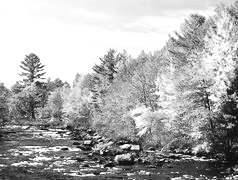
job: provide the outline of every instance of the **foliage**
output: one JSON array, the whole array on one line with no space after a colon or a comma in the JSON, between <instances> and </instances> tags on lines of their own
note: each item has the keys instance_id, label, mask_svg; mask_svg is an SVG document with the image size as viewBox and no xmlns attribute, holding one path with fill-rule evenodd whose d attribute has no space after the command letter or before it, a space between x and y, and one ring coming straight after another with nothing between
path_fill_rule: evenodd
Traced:
<instances>
[{"instance_id":1,"label":"foliage","mask_svg":"<svg viewBox=\"0 0 238 180\"><path fill-rule=\"evenodd\" d=\"M24 61L21 61L21 65L20 66L23 71L20 75L20 76L24 76L23 83L18 82L11 88L12 92L12 96L9 103L11 111L11 117L14 119L20 118L21 119L28 119L35 120L36 118L36 109L40 107L44 107L46 103L48 95L47 90L45 84L37 80L44 79L43 76L45 74L44 69L44 65L41 64L39 57L32 53L31 53L25 57Z\"/></svg>"},{"instance_id":2,"label":"foliage","mask_svg":"<svg viewBox=\"0 0 238 180\"><path fill-rule=\"evenodd\" d=\"M209 137L213 144L213 149L217 152L223 152L227 155L231 155L233 150L233 146L237 143L238 132L237 130L238 126L237 105L238 105L237 98L237 64L237 48L238 50L237 41L238 43L237 35L238 29L237 22L237 16L230 12L235 9L238 13L238 9L228 8L224 6L217 7L217 14L213 18L213 26L209 30L205 39L206 49L204 56L204 64L205 70L212 85L208 88L210 96L212 117L214 122L214 131L209 133Z\"/></svg>"},{"instance_id":3,"label":"foliage","mask_svg":"<svg viewBox=\"0 0 238 180\"><path fill-rule=\"evenodd\" d=\"M112 85L105 96L104 101L105 101L105 105L101 107L100 111L94 111L93 114L93 126L102 133L112 138L118 139L121 138L125 138L133 140L135 140L135 125L133 120L128 114L130 109L135 105L135 101L132 96L131 91L132 87L128 83L124 83L119 81Z\"/></svg>"},{"instance_id":4,"label":"foliage","mask_svg":"<svg viewBox=\"0 0 238 180\"><path fill-rule=\"evenodd\" d=\"M94 74L93 72L91 80L93 85L90 90L91 91L93 96L92 97L93 102L96 109L100 109L101 108L99 107L104 105L103 98L105 94L115 78L115 74L117 73L117 65L120 60L120 55L115 53L117 52L113 49L109 49L109 51L105 54L103 58L100 58L101 63L98 65L96 64L93 68Z\"/></svg>"},{"instance_id":5,"label":"foliage","mask_svg":"<svg viewBox=\"0 0 238 180\"><path fill-rule=\"evenodd\" d=\"M49 78L48 78L46 83L47 89L48 92L52 92L58 88L65 87L69 87L69 84L67 82L63 82L61 79L57 78L54 80L53 81Z\"/></svg>"},{"instance_id":6,"label":"foliage","mask_svg":"<svg viewBox=\"0 0 238 180\"><path fill-rule=\"evenodd\" d=\"M63 96L62 91L59 87L58 89L55 89L55 91L53 91L50 95L48 99L48 103L47 105L50 111L51 116L54 118L59 119L57 120L62 120L63 114Z\"/></svg>"},{"instance_id":7,"label":"foliage","mask_svg":"<svg viewBox=\"0 0 238 180\"><path fill-rule=\"evenodd\" d=\"M41 88L40 90L41 84L39 83L32 83L24 88L21 92L12 95L9 102L10 108L10 113L12 118L17 120L18 118L21 119L29 119L33 120L37 117L35 117L36 109L37 108L42 106L42 97Z\"/></svg>"},{"instance_id":8,"label":"foliage","mask_svg":"<svg viewBox=\"0 0 238 180\"><path fill-rule=\"evenodd\" d=\"M9 119L9 112L8 99L10 95L10 91L5 87L3 83L0 83L0 126L4 125Z\"/></svg>"},{"instance_id":9,"label":"foliage","mask_svg":"<svg viewBox=\"0 0 238 180\"><path fill-rule=\"evenodd\" d=\"M154 111L156 110L157 106L156 101L157 103L158 97L155 93L156 91L156 85L155 80L157 76L157 68L154 63L152 58L148 55L142 52L142 54L138 57L136 61L136 65L134 67L133 76L132 76L130 81L136 98L138 99L140 103L147 107L149 107Z\"/></svg>"},{"instance_id":10,"label":"foliage","mask_svg":"<svg viewBox=\"0 0 238 180\"><path fill-rule=\"evenodd\" d=\"M84 77L80 75L76 75L76 79L74 82L74 86L71 88L66 88L62 95L63 99L63 109L62 109L64 116L65 120L64 118L65 123L74 126L89 126L90 122L90 97L90 93L88 89L86 88L82 88L82 84Z\"/></svg>"},{"instance_id":11,"label":"foliage","mask_svg":"<svg viewBox=\"0 0 238 180\"><path fill-rule=\"evenodd\" d=\"M170 142L171 137L168 132L169 132L167 127L166 126L166 115L161 111L157 111L153 112L149 108L141 107L140 107L135 109L131 110L130 115L133 119L134 120L138 138L140 139L141 144L146 147L151 146L156 146L157 148L162 147L168 143L169 140Z\"/></svg>"},{"instance_id":12,"label":"foliage","mask_svg":"<svg viewBox=\"0 0 238 180\"><path fill-rule=\"evenodd\" d=\"M38 56L33 53L31 53L25 57L24 61L21 61L21 65L20 66L23 71L20 75L26 77L22 80L26 83L31 83L37 81L35 80L43 79L43 77L42 76L46 73L41 71L44 71L44 65L42 65Z\"/></svg>"}]
</instances>

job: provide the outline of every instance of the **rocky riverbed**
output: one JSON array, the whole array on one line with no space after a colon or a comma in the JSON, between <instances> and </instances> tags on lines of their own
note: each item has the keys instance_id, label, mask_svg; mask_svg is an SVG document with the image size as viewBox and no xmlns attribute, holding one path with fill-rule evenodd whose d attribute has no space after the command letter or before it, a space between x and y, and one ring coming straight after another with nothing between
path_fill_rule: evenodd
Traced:
<instances>
[{"instance_id":1,"label":"rocky riverbed","mask_svg":"<svg viewBox=\"0 0 238 180\"><path fill-rule=\"evenodd\" d=\"M153 149L142 151L140 146L132 142L121 141L115 142L108 138L102 137L92 130L88 129L73 130L59 129L54 129L30 126L7 126L2 131L2 136L0 142L0 179L28 180L35 179L127 179L210 179L238 179L238 166L230 165L210 159L196 157L182 154L162 153Z\"/></svg>"}]
</instances>

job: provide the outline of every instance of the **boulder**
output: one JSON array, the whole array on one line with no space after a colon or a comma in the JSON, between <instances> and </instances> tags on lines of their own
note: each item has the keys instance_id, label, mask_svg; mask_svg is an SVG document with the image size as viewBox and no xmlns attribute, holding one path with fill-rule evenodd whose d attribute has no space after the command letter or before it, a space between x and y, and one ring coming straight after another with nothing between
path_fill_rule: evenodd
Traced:
<instances>
[{"instance_id":1,"label":"boulder","mask_svg":"<svg viewBox=\"0 0 238 180\"><path fill-rule=\"evenodd\" d=\"M91 135L92 135L96 132L95 131L91 129L87 129L87 133Z\"/></svg>"},{"instance_id":2,"label":"boulder","mask_svg":"<svg viewBox=\"0 0 238 180\"><path fill-rule=\"evenodd\" d=\"M73 142L73 145L80 145L82 143L78 142Z\"/></svg>"},{"instance_id":3,"label":"boulder","mask_svg":"<svg viewBox=\"0 0 238 180\"><path fill-rule=\"evenodd\" d=\"M85 160L85 159L81 157L78 157L76 158L77 162L84 162Z\"/></svg>"},{"instance_id":4,"label":"boulder","mask_svg":"<svg viewBox=\"0 0 238 180\"><path fill-rule=\"evenodd\" d=\"M130 150L130 149L132 145L130 144L124 144L120 146L119 147L123 150Z\"/></svg>"},{"instance_id":5,"label":"boulder","mask_svg":"<svg viewBox=\"0 0 238 180\"><path fill-rule=\"evenodd\" d=\"M155 147L149 147L148 150L155 151Z\"/></svg>"},{"instance_id":6,"label":"boulder","mask_svg":"<svg viewBox=\"0 0 238 180\"><path fill-rule=\"evenodd\" d=\"M81 145L80 145L76 146L76 147L84 151L89 151L93 149L89 146Z\"/></svg>"},{"instance_id":7,"label":"boulder","mask_svg":"<svg viewBox=\"0 0 238 180\"><path fill-rule=\"evenodd\" d=\"M83 142L83 145L90 146L94 145L93 144L93 141L91 140L87 140Z\"/></svg>"},{"instance_id":8,"label":"boulder","mask_svg":"<svg viewBox=\"0 0 238 180\"><path fill-rule=\"evenodd\" d=\"M87 134L85 135L84 135L83 139L86 140L91 140L93 137L91 135Z\"/></svg>"},{"instance_id":9,"label":"boulder","mask_svg":"<svg viewBox=\"0 0 238 180\"><path fill-rule=\"evenodd\" d=\"M150 172L147 172L147 171L142 170L137 173L140 175L145 175L149 176L153 173Z\"/></svg>"},{"instance_id":10,"label":"boulder","mask_svg":"<svg viewBox=\"0 0 238 180\"><path fill-rule=\"evenodd\" d=\"M133 151L139 152L141 150L140 145L131 145L130 150Z\"/></svg>"},{"instance_id":11,"label":"boulder","mask_svg":"<svg viewBox=\"0 0 238 180\"><path fill-rule=\"evenodd\" d=\"M94 137L93 135L93 139L98 140L103 138L99 135L95 135Z\"/></svg>"},{"instance_id":12,"label":"boulder","mask_svg":"<svg viewBox=\"0 0 238 180\"><path fill-rule=\"evenodd\" d=\"M123 165L130 165L134 164L134 157L129 153L125 154L115 156L114 160L116 164Z\"/></svg>"}]
</instances>

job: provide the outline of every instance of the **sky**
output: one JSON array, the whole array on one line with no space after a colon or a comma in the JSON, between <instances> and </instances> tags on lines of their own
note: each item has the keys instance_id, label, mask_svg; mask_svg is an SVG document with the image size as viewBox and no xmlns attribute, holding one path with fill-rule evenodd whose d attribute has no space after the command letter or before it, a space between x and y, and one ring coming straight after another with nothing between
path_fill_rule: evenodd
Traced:
<instances>
[{"instance_id":1,"label":"sky","mask_svg":"<svg viewBox=\"0 0 238 180\"><path fill-rule=\"evenodd\" d=\"M99 58L106 54L109 48L113 48L120 52L126 50L131 56L136 58L143 49L146 52L153 52L163 47L168 39L168 34L172 34L175 30L179 30L180 25L189 14L194 13L198 13L207 16L212 15L214 9L219 3L232 4L236 0L0 0L0 80L8 89L18 80L22 78L17 74L21 73L20 64L28 53L35 53L40 59L45 68L46 73L44 77L53 79L58 78L71 83L77 73L85 74L91 72L92 67L95 63L99 63Z\"/></svg>"}]
</instances>

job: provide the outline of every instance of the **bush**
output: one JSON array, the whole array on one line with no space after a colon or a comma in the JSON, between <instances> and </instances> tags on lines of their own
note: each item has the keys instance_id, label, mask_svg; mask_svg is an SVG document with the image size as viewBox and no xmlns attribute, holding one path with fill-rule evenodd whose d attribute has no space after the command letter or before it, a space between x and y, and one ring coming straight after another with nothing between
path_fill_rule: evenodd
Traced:
<instances>
[{"instance_id":1,"label":"bush","mask_svg":"<svg viewBox=\"0 0 238 180\"><path fill-rule=\"evenodd\" d=\"M196 155L197 156L204 156L208 155L211 151L211 148L209 143L207 142L203 142L202 144L198 144L198 145L192 148L192 153Z\"/></svg>"},{"instance_id":2,"label":"bush","mask_svg":"<svg viewBox=\"0 0 238 180\"><path fill-rule=\"evenodd\" d=\"M171 141L162 148L162 151L167 151L179 153L190 153L192 149L192 147L194 143L193 139L190 136L186 135L179 135L178 137L174 137Z\"/></svg>"},{"instance_id":3,"label":"bush","mask_svg":"<svg viewBox=\"0 0 238 180\"><path fill-rule=\"evenodd\" d=\"M165 123L166 117L164 114L159 111L152 112L149 108L140 107L131 111L131 116L135 122L136 125L137 135L140 139L141 144L145 147L152 146L154 146L158 148L164 146L170 140L170 136L169 134Z\"/></svg>"}]
</instances>

